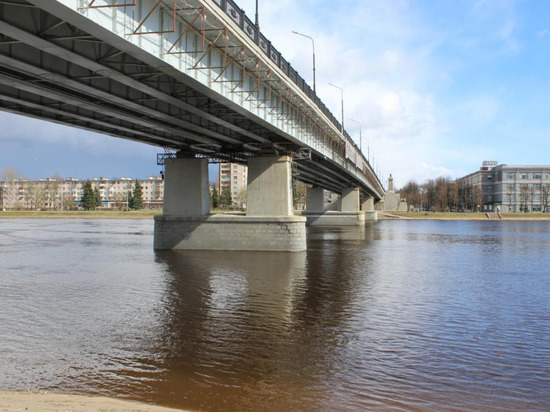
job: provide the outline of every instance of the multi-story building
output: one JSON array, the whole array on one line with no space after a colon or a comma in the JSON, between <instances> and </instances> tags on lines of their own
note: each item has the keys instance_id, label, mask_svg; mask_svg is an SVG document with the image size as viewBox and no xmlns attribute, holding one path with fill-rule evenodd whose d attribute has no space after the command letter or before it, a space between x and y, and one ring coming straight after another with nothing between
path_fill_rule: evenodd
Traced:
<instances>
[{"instance_id":1,"label":"multi-story building","mask_svg":"<svg viewBox=\"0 0 550 412\"><path fill-rule=\"evenodd\" d=\"M235 163L221 163L219 169L219 194L221 195L224 189L229 188L233 207L238 208L242 208L246 206L246 194L248 170L246 166Z\"/></svg>"},{"instance_id":2,"label":"multi-story building","mask_svg":"<svg viewBox=\"0 0 550 412\"><path fill-rule=\"evenodd\" d=\"M93 188L99 191L102 201L102 208L114 208L123 209L127 207L130 194L134 189L135 179L124 177L112 179L101 177L96 177L86 180L82 180L70 177L65 179L57 178L41 179L37 181L16 178L8 182L0 181L0 204L2 209L33 209L64 210L78 208L83 192L83 185L89 180ZM138 180L142 188L143 200L145 208L163 208L164 182L161 177L154 176L147 179Z\"/></svg>"},{"instance_id":3,"label":"multi-story building","mask_svg":"<svg viewBox=\"0 0 550 412\"><path fill-rule=\"evenodd\" d=\"M489 211L499 210L507 213L532 212L550 212L550 165L516 166L501 164L495 161L484 161L479 171L472 173L457 180L459 187L461 203L463 209Z\"/></svg>"}]
</instances>

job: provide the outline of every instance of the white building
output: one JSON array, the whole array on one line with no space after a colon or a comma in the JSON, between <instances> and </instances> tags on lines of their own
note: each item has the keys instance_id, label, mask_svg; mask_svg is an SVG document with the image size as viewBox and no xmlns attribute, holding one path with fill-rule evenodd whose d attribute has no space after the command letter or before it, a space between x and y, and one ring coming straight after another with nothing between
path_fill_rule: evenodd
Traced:
<instances>
[{"instance_id":1,"label":"white building","mask_svg":"<svg viewBox=\"0 0 550 412\"><path fill-rule=\"evenodd\" d=\"M95 177L91 179L79 179L70 177L65 179L55 178L41 179L37 181L16 178L8 182L0 181L0 209L22 209L63 210L78 209L83 191L83 186L88 180L91 184L93 189L97 189L101 196L102 208L116 209L125 209L128 204L129 197L134 188L136 180L129 177L124 177L111 179L103 177ZM137 180L142 185L144 208L163 208L164 182L161 177L154 176L147 179Z\"/></svg>"},{"instance_id":2,"label":"white building","mask_svg":"<svg viewBox=\"0 0 550 412\"><path fill-rule=\"evenodd\" d=\"M243 208L246 204L246 194L248 170L247 166L235 163L221 163L219 169L219 195L221 196L223 189L228 188L230 189L233 208Z\"/></svg>"}]
</instances>

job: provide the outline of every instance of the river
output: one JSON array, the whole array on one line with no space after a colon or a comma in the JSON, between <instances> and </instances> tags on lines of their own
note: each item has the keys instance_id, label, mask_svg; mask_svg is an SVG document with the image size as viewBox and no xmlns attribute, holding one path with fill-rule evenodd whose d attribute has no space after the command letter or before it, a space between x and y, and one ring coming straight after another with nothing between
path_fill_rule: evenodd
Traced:
<instances>
[{"instance_id":1,"label":"river","mask_svg":"<svg viewBox=\"0 0 550 412\"><path fill-rule=\"evenodd\" d=\"M475 221L384 221L361 228L308 228L308 252L299 253L152 251L152 220L110 220L0 219L0 389L98 394L202 411L413 411L547 411L550 404L550 222Z\"/></svg>"}]
</instances>

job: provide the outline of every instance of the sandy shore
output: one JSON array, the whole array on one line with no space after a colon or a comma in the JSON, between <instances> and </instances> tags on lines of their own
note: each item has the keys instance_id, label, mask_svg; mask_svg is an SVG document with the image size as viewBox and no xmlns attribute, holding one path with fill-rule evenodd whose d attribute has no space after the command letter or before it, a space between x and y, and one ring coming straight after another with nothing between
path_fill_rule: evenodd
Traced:
<instances>
[{"instance_id":1,"label":"sandy shore","mask_svg":"<svg viewBox=\"0 0 550 412\"><path fill-rule=\"evenodd\" d=\"M77 395L71 395L47 393L25 392L14 392L0 391L0 412L30 411L51 412L59 412L63 411L78 412L123 412L157 412L182 411L179 410L134 402L102 397L97 397Z\"/></svg>"}]
</instances>

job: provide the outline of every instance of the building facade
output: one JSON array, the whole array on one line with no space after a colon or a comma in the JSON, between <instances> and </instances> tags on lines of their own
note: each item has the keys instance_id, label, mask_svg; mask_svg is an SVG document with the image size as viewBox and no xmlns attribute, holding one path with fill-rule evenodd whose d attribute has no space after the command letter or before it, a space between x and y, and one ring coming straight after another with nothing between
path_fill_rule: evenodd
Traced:
<instances>
[{"instance_id":1,"label":"building facade","mask_svg":"<svg viewBox=\"0 0 550 412\"><path fill-rule=\"evenodd\" d=\"M136 180L128 177L124 177L112 179L101 177L83 180L69 177L65 179L57 178L41 179L37 181L15 178L13 180L0 182L0 210L15 209L40 210L65 210L78 209L83 192L83 186L88 180L91 184L93 189L97 189L101 196L101 208L116 209L124 209L128 207L129 195L134 189ZM154 177L138 180L142 187L144 207L153 209L162 208L164 192L164 182L161 177Z\"/></svg>"},{"instance_id":2,"label":"building facade","mask_svg":"<svg viewBox=\"0 0 550 412\"><path fill-rule=\"evenodd\" d=\"M220 198L224 189L229 189L231 194L232 207L237 208L242 208L246 207L246 194L248 170L247 166L235 163L221 163L219 166L219 192Z\"/></svg>"},{"instance_id":3,"label":"building facade","mask_svg":"<svg viewBox=\"0 0 550 412\"><path fill-rule=\"evenodd\" d=\"M505 213L548 213L550 209L550 165L516 166L501 164L495 161L484 161L479 171L472 173L457 180L459 187L459 192L461 207L466 210L495 211L499 210Z\"/></svg>"}]
</instances>

